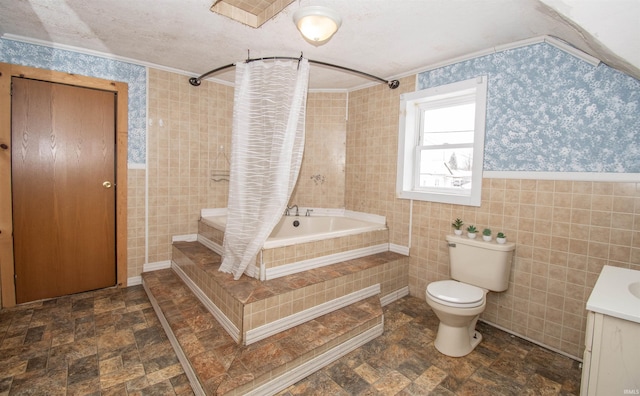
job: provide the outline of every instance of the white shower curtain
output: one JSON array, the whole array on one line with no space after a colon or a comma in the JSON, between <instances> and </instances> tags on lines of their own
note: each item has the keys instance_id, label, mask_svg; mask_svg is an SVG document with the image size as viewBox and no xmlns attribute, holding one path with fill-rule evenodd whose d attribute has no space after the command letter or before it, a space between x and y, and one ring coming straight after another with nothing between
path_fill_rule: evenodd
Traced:
<instances>
[{"instance_id":1,"label":"white shower curtain","mask_svg":"<svg viewBox=\"0 0 640 396\"><path fill-rule=\"evenodd\" d=\"M231 157L227 223L223 245L223 261L219 270L232 274L237 281L244 272L253 277L258 275L255 259L265 241L283 214L297 179L303 154L305 135L304 126L309 70L308 59L297 60L255 61L249 63L239 62L236 68Z\"/></svg>"}]
</instances>

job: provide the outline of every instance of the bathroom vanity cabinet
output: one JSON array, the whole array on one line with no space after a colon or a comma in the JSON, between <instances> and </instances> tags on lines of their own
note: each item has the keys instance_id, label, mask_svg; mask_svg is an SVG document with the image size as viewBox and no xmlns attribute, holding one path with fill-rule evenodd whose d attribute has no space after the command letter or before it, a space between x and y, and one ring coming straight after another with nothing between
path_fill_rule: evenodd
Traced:
<instances>
[{"instance_id":1,"label":"bathroom vanity cabinet","mask_svg":"<svg viewBox=\"0 0 640 396\"><path fill-rule=\"evenodd\" d=\"M581 395L640 395L640 324L595 312L588 313L582 376Z\"/></svg>"},{"instance_id":2,"label":"bathroom vanity cabinet","mask_svg":"<svg viewBox=\"0 0 640 396\"><path fill-rule=\"evenodd\" d=\"M587 303L588 312L581 386L581 395L640 395L640 299L634 293L634 283L640 281L640 272L616 267L605 266Z\"/></svg>"}]
</instances>

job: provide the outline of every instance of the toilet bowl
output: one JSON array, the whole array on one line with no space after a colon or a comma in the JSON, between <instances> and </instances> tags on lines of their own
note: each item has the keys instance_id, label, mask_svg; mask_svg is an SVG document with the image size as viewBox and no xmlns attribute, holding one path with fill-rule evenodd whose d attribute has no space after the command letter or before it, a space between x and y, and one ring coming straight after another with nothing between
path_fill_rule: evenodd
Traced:
<instances>
[{"instance_id":1,"label":"toilet bowl","mask_svg":"<svg viewBox=\"0 0 640 396\"><path fill-rule=\"evenodd\" d=\"M452 280L446 280L430 283L427 288L425 299L440 321L434 345L436 349L447 356L460 357L469 354L482 340L481 334L475 330L477 320L486 307L486 298L487 290Z\"/></svg>"},{"instance_id":2,"label":"toilet bowl","mask_svg":"<svg viewBox=\"0 0 640 396\"><path fill-rule=\"evenodd\" d=\"M482 341L482 335L475 330L476 323L479 317L486 307L486 296L489 291L500 292L505 291L508 287L512 258L515 247L514 243L498 244L494 242L478 241L459 236L449 235L446 237L449 247L450 269L451 279L433 282L427 285L426 294L426 300L440 321L434 345L439 352L452 357L460 357L468 354Z\"/></svg>"}]
</instances>

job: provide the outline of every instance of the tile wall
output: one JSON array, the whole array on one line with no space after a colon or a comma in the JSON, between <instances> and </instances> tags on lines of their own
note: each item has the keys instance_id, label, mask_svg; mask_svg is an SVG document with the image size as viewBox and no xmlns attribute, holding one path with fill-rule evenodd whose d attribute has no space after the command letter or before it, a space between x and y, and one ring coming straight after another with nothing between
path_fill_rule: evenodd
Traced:
<instances>
[{"instance_id":1,"label":"tile wall","mask_svg":"<svg viewBox=\"0 0 640 396\"><path fill-rule=\"evenodd\" d=\"M378 230L352 235L286 246L262 250L262 261L267 269L272 269L281 266L314 259L325 256L336 254L345 253L353 250L369 248L388 243L388 230ZM257 260L257 265L259 265L259 260Z\"/></svg>"},{"instance_id":2,"label":"tile wall","mask_svg":"<svg viewBox=\"0 0 640 396\"><path fill-rule=\"evenodd\" d=\"M476 208L414 201L410 274L410 293L424 299L424 291L429 282L447 278L449 269L447 245L443 241L444 235L451 232L450 222L457 217L481 229L488 227L497 232L504 231L509 239L517 244L509 288L505 293L489 294L487 309L482 315L483 319L576 357L581 357L584 343L584 330L586 326L586 301L604 264L640 270L640 193L635 183L621 183L502 179L484 179L482 205Z\"/></svg>"},{"instance_id":3,"label":"tile wall","mask_svg":"<svg viewBox=\"0 0 640 396\"><path fill-rule=\"evenodd\" d=\"M289 203L305 207L344 208L345 174L345 161L347 93L333 93L313 92L308 94L306 117L306 130L305 151L298 181Z\"/></svg>"},{"instance_id":4,"label":"tile wall","mask_svg":"<svg viewBox=\"0 0 640 396\"><path fill-rule=\"evenodd\" d=\"M371 262L369 258L353 259L350 263L360 263L361 269L322 283L307 285L291 291L246 304L243 321L244 331L251 330L272 322L331 301L335 299L361 290L376 284L380 285L380 295L385 296L402 288L407 276L407 268L406 257L390 253L388 257L380 258Z\"/></svg>"},{"instance_id":5,"label":"tile wall","mask_svg":"<svg viewBox=\"0 0 640 396\"><path fill-rule=\"evenodd\" d=\"M483 319L572 356L580 358L583 349L587 299L603 265L613 265L640 270L640 186L634 183L564 181L517 179L483 179L482 206L473 207L414 201L411 206L410 201L395 199L395 179L399 98L400 93L414 90L414 78L404 78L396 91L381 85L349 93L349 119L347 131L347 151L345 200L347 209L385 215L390 229L390 241L401 246L411 245L409 283L411 295L424 299L426 286L429 282L447 278L449 273L447 245L443 241L446 234L452 231L450 224L457 216L481 229L488 227L496 232L503 231L517 245L509 290L501 294L490 294Z\"/></svg>"},{"instance_id":6,"label":"tile wall","mask_svg":"<svg viewBox=\"0 0 640 396\"><path fill-rule=\"evenodd\" d=\"M171 260L171 236L197 233L197 222L202 208L227 207L228 181L211 181L211 172L221 168L228 170L224 155L230 158L230 151L234 87L204 80L201 86L193 87L188 82L188 77L164 71L149 69L147 161L148 181L149 264ZM308 95L306 138L305 151L298 184L290 201L304 207L344 208L344 177L347 93L331 93L313 92ZM130 259L135 265L130 264L129 276L138 276L142 271L139 252L130 246ZM130 176L130 193L139 194L138 186L144 186L144 176ZM139 243L131 237L130 243L138 247ZM141 232L138 226L133 226L137 235ZM129 171L138 174L144 171Z\"/></svg>"},{"instance_id":7,"label":"tile wall","mask_svg":"<svg viewBox=\"0 0 640 396\"><path fill-rule=\"evenodd\" d=\"M215 182L210 179L211 172L218 168L229 169L223 154L228 156L231 138L233 87L206 81L199 87L192 87L188 82L188 77L164 71L149 69L148 107L149 111L147 172L148 178L149 263L171 260L171 236L197 233L197 222L202 208L225 207L228 193L228 181Z\"/></svg>"},{"instance_id":8,"label":"tile wall","mask_svg":"<svg viewBox=\"0 0 640 396\"><path fill-rule=\"evenodd\" d=\"M128 239L127 269L129 278L139 276L143 271L143 267L145 263L145 185L146 171L143 169L130 169L127 170L128 176L127 216Z\"/></svg>"}]
</instances>

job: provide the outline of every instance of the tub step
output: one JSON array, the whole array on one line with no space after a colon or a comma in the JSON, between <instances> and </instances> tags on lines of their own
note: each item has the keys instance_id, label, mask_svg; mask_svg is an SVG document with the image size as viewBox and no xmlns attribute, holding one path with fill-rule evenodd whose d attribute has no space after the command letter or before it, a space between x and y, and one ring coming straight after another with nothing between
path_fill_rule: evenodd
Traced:
<instances>
[{"instance_id":1,"label":"tub step","mask_svg":"<svg viewBox=\"0 0 640 396\"><path fill-rule=\"evenodd\" d=\"M173 270L167 269L142 274L143 285L190 380L195 393L205 395L257 395L274 394L316 371L358 347L382 334L383 328L383 314L378 296L369 297L256 342L248 346L239 345L209 313L207 308Z\"/></svg>"},{"instance_id":2,"label":"tub step","mask_svg":"<svg viewBox=\"0 0 640 396\"><path fill-rule=\"evenodd\" d=\"M238 281L233 280L232 276L218 271L221 260L220 256L199 242L177 242L173 244L172 267L237 343L248 345L335 310L375 295L385 304L408 294L408 257L392 252L383 252L266 281L244 276Z\"/></svg>"}]
</instances>

